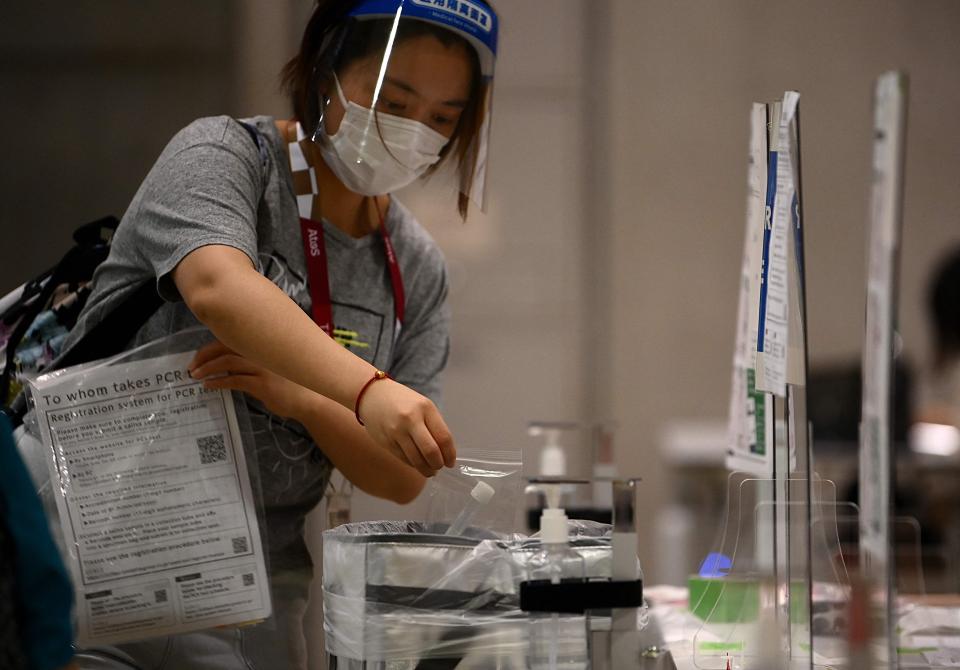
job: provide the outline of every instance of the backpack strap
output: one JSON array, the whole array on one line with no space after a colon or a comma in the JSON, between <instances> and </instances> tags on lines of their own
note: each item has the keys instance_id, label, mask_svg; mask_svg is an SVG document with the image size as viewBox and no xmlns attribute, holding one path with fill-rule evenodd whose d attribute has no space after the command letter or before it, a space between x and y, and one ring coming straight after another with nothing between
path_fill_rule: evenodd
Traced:
<instances>
[{"instance_id":1,"label":"backpack strap","mask_svg":"<svg viewBox=\"0 0 960 670\"><path fill-rule=\"evenodd\" d=\"M261 167L266 165L268 158L267 149L262 135L255 125L238 119L237 122L249 135L257 147L261 161Z\"/></svg>"}]
</instances>

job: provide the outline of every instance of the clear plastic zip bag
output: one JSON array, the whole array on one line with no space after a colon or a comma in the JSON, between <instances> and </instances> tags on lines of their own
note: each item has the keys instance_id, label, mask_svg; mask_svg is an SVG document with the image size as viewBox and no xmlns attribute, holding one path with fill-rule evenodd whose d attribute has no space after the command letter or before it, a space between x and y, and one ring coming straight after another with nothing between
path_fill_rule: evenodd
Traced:
<instances>
[{"instance_id":1,"label":"clear plastic zip bag","mask_svg":"<svg viewBox=\"0 0 960 670\"><path fill-rule=\"evenodd\" d=\"M456 467L442 470L428 482L426 520L431 523L444 524L450 534L481 538L490 537L489 533L505 535L523 530L524 496L524 481L522 475L522 457L520 451L497 450L459 450Z\"/></svg>"},{"instance_id":2,"label":"clear plastic zip bag","mask_svg":"<svg viewBox=\"0 0 960 670\"><path fill-rule=\"evenodd\" d=\"M208 390L186 370L197 349L212 339L205 329L189 329L106 359L43 374L26 380L33 416L24 426L33 436L32 449L42 451L48 475L45 481L37 467L30 471L45 499L55 502L62 547L76 590L78 638L81 644L107 644L262 620L270 615L271 601L264 541L258 519L262 510L255 455L245 444L246 409L229 391ZM31 443L25 436L21 449Z\"/></svg>"}]
</instances>

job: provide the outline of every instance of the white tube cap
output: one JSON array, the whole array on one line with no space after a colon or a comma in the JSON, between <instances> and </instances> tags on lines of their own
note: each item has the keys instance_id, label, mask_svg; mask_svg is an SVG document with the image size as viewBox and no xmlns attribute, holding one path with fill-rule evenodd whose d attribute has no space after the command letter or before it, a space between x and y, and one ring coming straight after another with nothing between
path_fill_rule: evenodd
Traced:
<instances>
[{"instance_id":1,"label":"white tube cap","mask_svg":"<svg viewBox=\"0 0 960 670\"><path fill-rule=\"evenodd\" d=\"M495 489L487 483L480 481L476 485L471 491L470 496L482 505L486 504L491 500L495 493Z\"/></svg>"},{"instance_id":2,"label":"white tube cap","mask_svg":"<svg viewBox=\"0 0 960 670\"><path fill-rule=\"evenodd\" d=\"M542 511L540 531L541 544L568 544L568 518L563 509L546 508Z\"/></svg>"}]
</instances>

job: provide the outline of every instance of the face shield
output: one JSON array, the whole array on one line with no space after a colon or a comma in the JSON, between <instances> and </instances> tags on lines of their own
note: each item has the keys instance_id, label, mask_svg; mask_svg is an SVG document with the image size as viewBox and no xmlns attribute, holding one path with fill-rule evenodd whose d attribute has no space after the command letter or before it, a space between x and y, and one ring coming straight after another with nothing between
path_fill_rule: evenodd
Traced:
<instances>
[{"instance_id":1,"label":"face shield","mask_svg":"<svg viewBox=\"0 0 960 670\"><path fill-rule=\"evenodd\" d=\"M462 212L468 200L484 208L488 143L492 100L492 85L497 39L497 16L483 0L363 0L352 10L342 29L331 35L330 58L320 75L323 80L319 123L304 132L316 142L326 163L349 189L367 196L393 192L426 175L451 186L459 195Z\"/></svg>"}]
</instances>

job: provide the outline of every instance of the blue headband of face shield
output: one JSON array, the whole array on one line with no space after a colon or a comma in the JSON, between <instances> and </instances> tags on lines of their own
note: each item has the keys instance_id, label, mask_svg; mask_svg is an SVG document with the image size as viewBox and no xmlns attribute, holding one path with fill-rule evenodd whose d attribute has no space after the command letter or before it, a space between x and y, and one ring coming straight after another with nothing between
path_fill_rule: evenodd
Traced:
<instances>
[{"instance_id":1,"label":"blue headband of face shield","mask_svg":"<svg viewBox=\"0 0 960 670\"><path fill-rule=\"evenodd\" d=\"M439 25L464 37L477 51L483 77L492 78L496 55L498 35L498 19L493 10L483 0L362 0L349 15L355 18L388 18L397 17L419 19Z\"/></svg>"}]
</instances>

